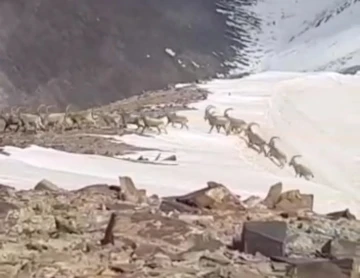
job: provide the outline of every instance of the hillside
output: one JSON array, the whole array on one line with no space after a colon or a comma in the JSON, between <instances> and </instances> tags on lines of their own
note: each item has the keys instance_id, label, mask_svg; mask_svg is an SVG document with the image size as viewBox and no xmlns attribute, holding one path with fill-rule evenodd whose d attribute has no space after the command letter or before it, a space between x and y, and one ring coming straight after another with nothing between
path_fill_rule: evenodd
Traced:
<instances>
[{"instance_id":1,"label":"hillside","mask_svg":"<svg viewBox=\"0 0 360 278\"><path fill-rule=\"evenodd\" d=\"M110 1L80 0L76 1L62 0L51 1L31 0L3 0L0 4L0 94L2 106L25 104L35 106L42 102L63 107L70 103L82 108L97 104L103 104L139 93L143 90L160 89L172 83L192 81L212 76L225 70L222 63L233 55L230 45L229 39L225 38L225 17L216 11L215 1L205 0L166 0L136 1L132 0ZM176 54L175 58L165 52L166 48L173 50Z\"/></svg>"}]
</instances>

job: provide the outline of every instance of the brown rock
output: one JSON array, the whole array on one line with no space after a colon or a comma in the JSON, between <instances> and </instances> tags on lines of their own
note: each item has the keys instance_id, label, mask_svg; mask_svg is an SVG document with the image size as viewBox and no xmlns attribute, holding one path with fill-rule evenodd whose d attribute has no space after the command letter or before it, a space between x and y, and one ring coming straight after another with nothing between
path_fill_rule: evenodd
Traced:
<instances>
[{"instance_id":1,"label":"brown rock","mask_svg":"<svg viewBox=\"0 0 360 278\"><path fill-rule=\"evenodd\" d=\"M275 209L280 210L287 212L308 211L312 211L313 209L313 200L314 198L312 194L302 194L297 190L293 190L285 192L279 196L279 202L275 205Z\"/></svg>"},{"instance_id":2,"label":"brown rock","mask_svg":"<svg viewBox=\"0 0 360 278\"><path fill-rule=\"evenodd\" d=\"M329 257L334 257L338 259L345 258L358 257L359 259L360 255L360 245L358 242L354 242L342 239L333 239L335 240L330 240L325 243L321 250L323 254Z\"/></svg>"},{"instance_id":3,"label":"brown rock","mask_svg":"<svg viewBox=\"0 0 360 278\"><path fill-rule=\"evenodd\" d=\"M197 208L191 207L187 205L180 202L177 202L175 199L171 198L166 198L162 200L159 207L160 211L167 213L176 211L182 213L198 213L199 211Z\"/></svg>"},{"instance_id":4,"label":"brown rock","mask_svg":"<svg viewBox=\"0 0 360 278\"><path fill-rule=\"evenodd\" d=\"M93 185L88 185L81 188L77 190L74 191L76 192L82 193L87 192L105 192L110 191L110 187L106 184L91 184Z\"/></svg>"},{"instance_id":5,"label":"brown rock","mask_svg":"<svg viewBox=\"0 0 360 278\"><path fill-rule=\"evenodd\" d=\"M122 200L131 202L135 203L139 203L144 202L144 199L146 199L146 191L144 190L138 190L135 186L131 178L126 176L124 177L120 177L119 176L121 193L120 192L121 198Z\"/></svg>"},{"instance_id":6,"label":"brown rock","mask_svg":"<svg viewBox=\"0 0 360 278\"><path fill-rule=\"evenodd\" d=\"M15 210L19 208L17 206L13 204L8 202L0 201L0 216L5 215L11 210Z\"/></svg>"},{"instance_id":7,"label":"brown rock","mask_svg":"<svg viewBox=\"0 0 360 278\"><path fill-rule=\"evenodd\" d=\"M357 277L351 275L352 270L353 266L353 260L335 260L331 261L323 260L311 260L307 262L292 263L289 269L287 274L291 277L306 278L311 278L315 277L320 278L344 278ZM295 274L296 272L296 276L290 276Z\"/></svg>"},{"instance_id":8,"label":"brown rock","mask_svg":"<svg viewBox=\"0 0 360 278\"><path fill-rule=\"evenodd\" d=\"M209 237L208 237L203 234L201 235L194 235L193 240L193 246L186 251L189 252L197 252L207 250L211 252L213 252L217 250L224 245L222 242L216 239Z\"/></svg>"},{"instance_id":9,"label":"brown rock","mask_svg":"<svg viewBox=\"0 0 360 278\"><path fill-rule=\"evenodd\" d=\"M241 203L239 199L233 194L224 186L220 184L213 182L208 182L208 187L191 193L183 196L177 197L176 200L177 201L184 204L201 209L218 209L222 210L233 209L245 210L245 207Z\"/></svg>"},{"instance_id":10,"label":"brown rock","mask_svg":"<svg viewBox=\"0 0 360 278\"><path fill-rule=\"evenodd\" d=\"M39 190L56 191L61 191L62 189L58 187L58 186L51 182L45 179L42 179L34 188L35 190Z\"/></svg>"},{"instance_id":11,"label":"brown rock","mask_svg":"<svg viewBox=\"0 0 360 278\"><path fill-rule=\"evenodd\" d=\"M262 204L262 201L260 197L256 196L251 196L241 202L248 208L260 207L261 205L263 208L264 204Z\"/></svg>"},{"instance_id":12,"label":"brown rock","mask_svg":"<svg viewBox=\"0 0 360 278\"><path fill-rule=\"evenodd\" d=\"M169 256L168 256L162 252L158 252L154 254L145 262L145 266L152 268L167 268L171 266L172 262Z\"/></svg>"},{"instance_id":13,"label":"brown rock","mask_svg":"<svg viewBox=\"0 0 360 278\"><path fill-rule=\"evenodd\" d=\"M280 182L272 186L271 186L267 195L263 202L263 203L267 208L272 209L276 206L275 205L278 201L282 191L282 183Z\"/></svg>"},{"instance_id":14,"label":"brown rock","mask_svg":"<svg viewBox=\"0 0 360 278\"><path fill-rule=\"evenodd\" d=\"M330 213L329 212L326 216L331 219L338 220L336 219L344 218L350 220L356 220L355 214L354 216L352 213L348 210L350 209L347 209L343 211L339 211Z\"/></svg>"}]
</instances>

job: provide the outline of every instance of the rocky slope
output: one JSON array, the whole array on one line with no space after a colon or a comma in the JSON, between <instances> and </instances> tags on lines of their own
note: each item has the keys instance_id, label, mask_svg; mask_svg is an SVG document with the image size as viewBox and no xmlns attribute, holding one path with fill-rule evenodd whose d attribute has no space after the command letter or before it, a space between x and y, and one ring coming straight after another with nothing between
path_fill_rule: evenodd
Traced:
<instances>
[{"instance_id":1,"label":"rocky slope","mask_svg":"<svg viewBox=\"0 0 360 278\"><path fill-rule=\"evenodd\" d=\"M211 181L204 189L183 196L171 197L161 199L156 196L147 196L145 190L137 189L129 177L119 177L120 185L90 185L76 191L65 191L45 179L29 191L18 191L4 185L0 186L0 277L128 277L185 277L189 278L236 277L252 278L269 277L351 277L344 274L354 271L351 264L360 235L360 225L348 211L322 216L311 212L312 197L302 194L297 190L282 192L282 184L273 185L265 201L255 197L243 200L234 195L223 185Z\"/></svg>"},{"instance_id":2,"label":"rocky slope","mask_svg":"<svg viewBox=\"0 0 360 278\"><path fill-rule=\"evenodd\" d=\"M65 107L68 102L82 108L97 104L103 104L139 93L143 90L160 89L171 83L176 83L206 78L226 70L222 63L233 55L228 38L224 37L226 26L224 16L216 12L216 5L214 0L184 1L169 0L135 1L130 0L101 2L93 0L61 1L22 0L16 1L6 0L0 2L0 97L2 106L20 104L36 106L41 102Z\"/></svg>"}]
</instances>

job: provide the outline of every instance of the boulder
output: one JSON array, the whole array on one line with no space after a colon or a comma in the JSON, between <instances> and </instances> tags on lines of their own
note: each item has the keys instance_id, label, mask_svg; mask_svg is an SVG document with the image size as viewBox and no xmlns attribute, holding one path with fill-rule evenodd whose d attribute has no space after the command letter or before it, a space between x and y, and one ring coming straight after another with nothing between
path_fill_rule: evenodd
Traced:
<instances>
[{"instance_id":1,"label":"boulder","mask_svg":"<svg viewBox=\"0 0 360 278\"><path fill-rule=\"evenodd\" d=\"M287 212L309 211L313 211L313 206L314 198L312 194L301 194L299 190L292 190L282 193L279 197L278 201L275 205L275 209Z\"/></svg>"},{"instance_id":2,"label":"boulder","mask_svg":"<svg viewBox=\"0 0 360 278\"><path fill-rule=\"evenodd\" d=\"M356 219L355 215L352 214L349 209L347 209L343 211L339 211L330 213L329 212L326 216L331 219L336 220L342 218L344 218L350 220L356 220Z\"/></svg>"},{"instance_id":3,"label":"boulder","mask_svg":"<svg viewBox=\"0 0 360 278\"><path fill-rule=\"evenodd\" d=\"M280 256L280 257L285 255L285 244L287 228L287 223L280 221L250 221L244 223L242 231L241 236L237 235L233 238L233 248L238 250L238 251L255 255L258 252L265 256L269 257L276 256Z\"/></svg>"},{"instance_id":4,"label":"boulder","mask_svg":"<svg viewBox=\"0 0 360 278\"><path fill-rule=\"evenodd\" d=\"M244 206L237 197L233 194L223 185L218 183L212 182L208 182L208 187L204 188L182 196L176 197L176 201L185 204L189 206L194 207L201 209L218 209L222 210L233 209L245 210Z\"/></svg>"},{"instance_id":5,"label":"boulder","mask_svg":"<svg viewBox=\"0 0 360 278\"><path fill-rule=\"evenodd\" d=\"M52 191L61 191L61 188L60 188L56 185L48 180L44 179L37 183L34 188L35 190Z\"/></svg>"},{"instance_id":6,"label":"boulder","mask_svg":"<svg viewBox=\"0 0 360 278\"><path fill-rule=\"evenodd\" d=\"M276 206L275 205L278 201L282 191L282 183L280 182L270 187L269 191L266 197L263 201L263 203L267 208L272 209Z\"/></svg>"},{"instance_id":7,"label":"boulder","mask_svg":"<svg viewBox=\"0 0 360 278\"><path fill-rule=\"evenodd\" d=\"M134 184L131 178L126 176L122 177L119 177L120 183L120 199L124 201L127 201L135 203L142 203L146 201L146 192L144 189L140 190L137 189Z\"/></svg>"}]
</instances>

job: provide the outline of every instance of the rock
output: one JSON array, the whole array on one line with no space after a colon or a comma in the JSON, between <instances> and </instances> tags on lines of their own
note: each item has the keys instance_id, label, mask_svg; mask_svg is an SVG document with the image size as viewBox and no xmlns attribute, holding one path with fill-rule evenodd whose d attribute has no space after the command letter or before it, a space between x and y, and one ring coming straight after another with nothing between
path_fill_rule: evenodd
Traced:
<instances>
[{"instance_id":1,"label":"rock","mask_svg":"<svg viewBox=\"0 0 360 278\"><path fill-rule=\"evenodd\" d=\"M346 240L342 239L335 239L331 240L328 240L324 245L321 250L322 254L326 255L328 257L334 257L339 259L343 258L360 257L360 243Z\"/></svg>"},{"instance_id":2,"label":"rock","mask_svg":"<svg viewBox=\"0 0 360 278\"><path fill-rule=\"evenodd\" d=\"M0 184L0 191L11 191L15 190L15 188L7 185Z\"/></svg>"},{"instance_id":3,"label":"rock","mask_svg":"<svg viewBox=\"0 0 360 278\"><path fill-rule=\"evenodd\" d=\"M121 195L121 199L127 201L135 203L141 203L145 201L146 197L146 191L144 190L138 190L135 186L131 178L129 177L119 177L120 183Z\"/></svg>"},{"instance_id":4,"label":"rock","mask_svg":"<svg viewBox=\"0 0 360 278\"><path fill-rule=\"evenodd\" d=\"M346 278L355 277L354 274L351 274L353 271L353 263L351 260L345 261L337 261L317 260L311 259L306 262L299 260L299 262L294 261L288 271L286 277L308 278L312 277L323 278ZM344 273L348 273L348 275ZM290 276L295 275L297 276Z\"/></svg>"},{"instance_id":5,"label":"rock","mask_svg":"<svg viewBox=\"0 0 360 278\"><path fill-rule=\"evenodd\" d=\"M199 259L199 264L204 267L216 267L220 265L225 266L230 264L232 262L220 252L219 251L215 252L209 252L207 251L202 254Z\"/></svg>"},{"instance_id":6,"label":"rock","mask_svg":"<svg viewBox=\"0 0 360 278\"><path fill-rule=\"evenodd\" d=\"M356 220L356 217L348 210L350 209L347 209L343 211L340 211L329 213L326 215L328 218L336 220L337 219L341 218L345 218L349 220Z\"/></svg>"},{"instance_id":7,"label":"rock","mask_svg":"<svg viewBox=\"0 0 360 278\"><path fill-rule=\"evenodd\" d=\"M233 239L233 248L239 251L251 254L255 254L258 252L265 256L269 257L276 256L284 256L285 252L285 242L286 236L287 226L285 222L277 221L270 221L266 222L258 221L250 221L244 223L243 228L241 235L241 238L236 235Z\"/></svg>"},{"instance_id":8,"label":"rock","mask_svg":"<svg viewBox=\"0 0 360 278\"><path fill-rule=\"evenodd\" d=\"M180 213L198 213L199 211L198 209L193 207L187 206L187 205L180 202L177 202L175 198L164 198L166 199L162 199L162 200L159 207L160 211L167 213L176 211Z\"/></svg>"},{"instance_id":9,"label":"rock","mask_svg":"<svg viewBox=\"0 0 360 278\"><path fill-rule=\"evenodd\" d=\"M205 234L200 234L202 235L194 235L192 240L193 244L187 251L188 252L197 252L206 250L212 252L214 252L224 245L222 242L217 239L210 237Z\"/></svg>"},{"instance_id":10,"label":"rock","mask_svg":"<svg viewBox=\"0 0 360 278\"><path fill-rule=\"evenodd\" d=\"M243 205L247 207L246 208L264 207L266 206L262 204L262 199L260 197L256 196L250 196L250 197L246 199L243 201L242 202Z\"/></svg>"},{"instance_id":11,"label":"rock","mask_svg":"<svg viewBox=\"0 0 360 278\"><path fill-rule=\"evenodd\" d=\"M91 193L98 192L106 192L110 191L110 187L106 184L92 184L83 187L77 190L75 190L75 192L82 193L87 192Z\"/></svg>"},{"instance_id":12,"label":"rock","mask_svg":"<svg viewBox=\"0 0 360 278\"><path fill-rule=\"evenodd\" d=\"M280 182L272 186L271 186L267 195L263 202L263 203L267 208L271 209L275 207L275 205L278 201L282 191L282 183Z\"/></svg>"},{"instance_id":13,"label":"rock","mask_svg":"<svg viewBox=\"0 0 360 278\"><path fill-rule=\"evenodd\" d=\"M61 191L62 189L58 187L58 186L51 182L45 179L44 179L35 185L34 189L36 190L40 190L55 191Z\"/></svg>"},{"instance_id":14,"label":"rock","mask_svg":"<svg viewBox=\"0 0 360 278\"><path fill-rule=\"evenodd\" d=\"M180 220L191 223L200 224L204 226L211 226L211 225L214 221L214 217L211 215L200 215L184 214L180 214L178 217Z\"/></svg>"},{"instance_id":15,"label":"rock","mask_svg":"<svg viewBox=\"0 0 360 278\"><path fill-rule=\"evenodd\" d=\"M311 194L301 194L299 190L290 190L292 191L288 191L281 194L278 201L275 205L275 209L284 211L285 212L289 212L308 211L312 211L313 209L313 195Z\"/></svg>"},{"instance_id":16,"label":"rock","mask_svg":"<svg viewBox=\"0 0 360 278\"><path fill-rule=\"evenodd\" d=\"M163 251L160 247L153 244L147 243L140 243L135 249L133 255L134 256L138 259L146 260L156 253L160 252L164 252Z\"/></svg>"},{"instance_id":17,"label":"rock","mask_svg":"<svg viewBox=\"0 0 360 278\"><path fill-rule=\"evenodd\" d=\"M0 201L0 217L5 216L6 216L9 211L13 210L17 210L18 208L17 206L13 204L8 202Z\"/></svg>"},{"instance_id":18,"label":"rock","mask_svg":"<svg viewBox=\"0 0 360 278\"><path fill-rule=\"evenodd\" d=\"M177 161L177 159L176 155L171 155L171 156L164 158L163 161Z\"/></svg>"},{"instance_id":19,"label":"rock","mask_svg":"<svg viewBox=\"0 0 360 278\"><path fill-rule=\"evenodd\" d=\"M167 268L171 266L172 262L169 256L161 252L158 252L154 254L145 262L145 266L152 268Z\"/></svg>"},{"instance_id":20,"label":"rock","mask_svg":"<svg viewBox=\"0 0 360 278\"><path fill-rule=\"evenodd\" d=\"M354 242L360 241L360 222L342 217L336 219L310 212L293 211L289 212L265 208L244 210L239 198L222 185L214 182L209 182L207 187L184 196L158 198L154 196L154 201L133 202L145 197L146 192L136 188L130 178L130 183L112 188L105 184L92 185L80 190L68 191L63 190L43 192L36 190L11 191L11 194L4 194L0 189L0 245L1 253L0 272L12 277L12 268L18 278L35 277L55 277L60 274L65 277L124 277L128 278L143 277L191 277L232 277L264 277L265 272L268 277L283 277L289 265L299 265L294 258L301 256L313 257L314 255L346 257L356 255L358 247ZM299 191L281 193L281 201L302 199ZM350 271L351 260L332 262L345 273ZM287 257L276 257L276 260L285 259L289 262L271 262L266 256L281 255L284 245ZM328 240L335 238L327 253L323 247ZM251 198L246 202L248 206L257 203L258 198ZM283 222L277 221L285 213L292 216ZM227 246L233 237L233 246ZM346 238L350 243L342 244ZM314 253L322 248L322 253ZM244 222L249 219L257 220ZM286 230L288 235L284 238Z\"/></svg>"},{"instance_id":21,"label":"rock","mask_svg":"<svg viewBox=\"0 0 360 278\"><path fill-rule=\"evenodd\" d=\"M184 204L201 209L216 209L225 210L232 209L241 210L245 210L245 207L241 203L239 199L234 195L224 186L220 184L213 182L208 182L208 187L191 193L186 195L177 197L176 200L177 201Z\"/></svg>"},{"instance_id":22,"label":"rock","mask_svg":"<svg viewBox=\"0 0 360 278\"><path fill-rule=\"evenodd\" d=\"M55 218L55 225L58 232L61 232L73 234L79 234L79 231L68 222L67 220L59 218Z\"/></svg>"},{"instance_id":23,"label":"rock","mask_svg":"<svg viewBox=\"0 0 360 278\"><path fill-rule=\"evenodd\" d=\"M316 249L314 243L312 239L308 234L300 233L299 234L295 234L287 238L286 245L286 253L289 254L291 253L300 254L303 256L309 256L314 253Z\"/></svg>"}]
</instances>

